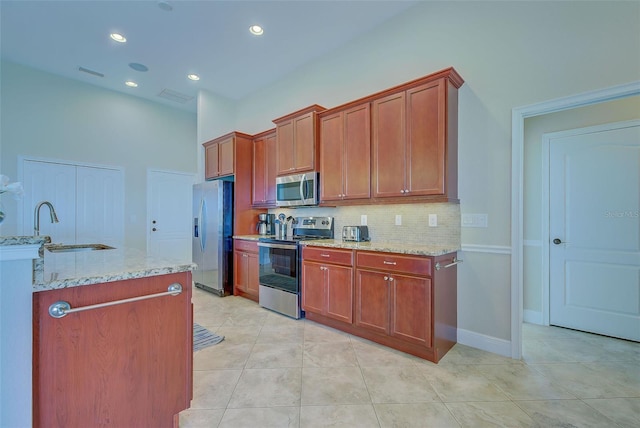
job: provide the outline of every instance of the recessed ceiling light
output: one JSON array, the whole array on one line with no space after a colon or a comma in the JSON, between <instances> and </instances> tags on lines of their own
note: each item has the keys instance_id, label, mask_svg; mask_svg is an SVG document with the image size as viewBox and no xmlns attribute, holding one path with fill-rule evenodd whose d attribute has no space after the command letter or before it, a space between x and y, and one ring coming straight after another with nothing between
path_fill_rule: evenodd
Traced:
<instances>
[{"instance_id":1,"label":"recessed ceiling light","mask_svg":"<svg viewBox=\"0 0 640 428\"><path fill-rule=\"evenodd\" d=\"M126 38L122 35L118 33L111 33L110 36L113 40L120 43L124 43L126 42Z\"/></svg>"},{"instance_id":2,"label":"recessed ceiling light","mask_svg":"<svg viewBox=\"0 0 640 428\"><path fill-rule=\"evenodd\" d=\"M250 32L254 35L262 35L264 31L262 27L258 25L252 25L249 29Z\"/></svg>"},{"instance_id":3,"label":"recessed ceiling light","mask_svg":"<svg viewBox=\"0 0 640 428\"><path fill-rule=\"evenodd\" d=\"M125 84L126 86L134 88L139 86L138 85L136 82L132 81L126 81Z\"/></svg>"},{"instance_id":4,"label":"recessed ceiling light","mask_svg":"<svg viewBox=\"0 0 640 428\"><path fill-rule=\"evenodd\" d=\"M199 75L195 74L188 74L187 77L191 80L196 81L200 80L200 79Z\"/></svg>"}]
</instances>

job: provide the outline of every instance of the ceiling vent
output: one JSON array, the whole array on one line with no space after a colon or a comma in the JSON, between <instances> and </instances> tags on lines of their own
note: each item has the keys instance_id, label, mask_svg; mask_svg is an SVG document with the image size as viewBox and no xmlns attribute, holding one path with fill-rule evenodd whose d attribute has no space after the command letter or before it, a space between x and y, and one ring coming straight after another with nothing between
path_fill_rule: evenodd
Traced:
<instances>
[{"instance_id":1,"label":"ceiling vent","mask_svg":"<svg viewBox=\"0 0 640 428\"><path fill-rule=\"evenodd\" d=\"M92 70L79 66L78 69L81 73L82 72L95 76L103 78L105 74Z\"/></svg>"},{"instance_id":2,"label":"ceiling vent","mask_svg":"<svg viewBox=\"0 0 640 428\"><path fill-rule=\"evenodd\" d=\"M157 96L179 103L184 104L190 101L195 97L187 95L168 89L163 89Z\"/></svg>"}]
</instances>

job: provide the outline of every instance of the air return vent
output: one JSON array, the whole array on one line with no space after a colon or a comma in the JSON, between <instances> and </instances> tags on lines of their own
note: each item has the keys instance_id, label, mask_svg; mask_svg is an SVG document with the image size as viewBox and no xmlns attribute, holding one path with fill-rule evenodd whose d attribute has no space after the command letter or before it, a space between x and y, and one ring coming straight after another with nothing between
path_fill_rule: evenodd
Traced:
<instances>
[{"instance_id":1,"label":"air return vent","mask_svg":"<svg viewBox=\"0 0 640 428\"><path fill-rule=\"evenodd\" d=\"M104 77L104 74L96 71L79 66L78 69L81 73L82 72L93 75L93 76L102 77L100 78Z\"/></svg>"},{"instance_id":2,"label":"air return vent","mask_svg":"<svg viewBox=\"0 0 640 428\"><path fill-rule=\"evenodd\" d=\"M192 100L194 97L183 94L169 89L164 89L157 95L160 97L176 102L183 104L187 103L187 102Z\"/></svg>"}]
</instances>

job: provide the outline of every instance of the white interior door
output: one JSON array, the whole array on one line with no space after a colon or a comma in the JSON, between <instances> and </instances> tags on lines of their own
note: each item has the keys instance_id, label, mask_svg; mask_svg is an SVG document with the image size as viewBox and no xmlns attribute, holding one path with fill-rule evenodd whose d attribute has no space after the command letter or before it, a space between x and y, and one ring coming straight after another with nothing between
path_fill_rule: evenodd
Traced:
<instances>
[{"instance_id":1,"label":"white interior door","mask_svg":"<svg viewBox=\"0 0 640 428\"><path fill-rule=\"evenodd\" d=\"M195 181L195 175L178 172L151 170L148 172L147 191L148 198L147 213L147 253L151 256L176 260L183 260L190 263L192 259L191 223L192 219L192 201L193 185Z\"/></svg>"},{"instance_id":2,"label":"white interior door","mask_svg":"<svg viewBox=\"0 0 640 428\"><path fill-rule=\"evenodd\" d=\"M42 206L40 210L40 236L51 236L52 243L63 244L76 244L75 238L76 224L76 166L57 162L38 161L24 159L23 164L23 176L24 196L22 202L22 229L24 235L34 235L34 210L38 203L48 200L54 207L59 223L51 223L48 206Z\"/></svg>"},{"instance_id":3,"label":"white interior door","mask_svg":"<svg viewBox=\"0 0 640 428\"><path fill-rule=\"evenodd\" d=\"M547 135L549 148L549 236L550 324L633 340L640 341L640 121L632 121L551 134Z\"/></svg>"},{"instance_id":4,"label":"white interior door","mask_svg":"<svg viewBox=\"0 0 640 428\"><path fill-rule=\"evenodd\" d=\"M124 243L124 170L78 166L76 171L77 177L76 239L77 243L101 243L113 246L117 248L122 247Z\"/></svg>"}]
</instances>

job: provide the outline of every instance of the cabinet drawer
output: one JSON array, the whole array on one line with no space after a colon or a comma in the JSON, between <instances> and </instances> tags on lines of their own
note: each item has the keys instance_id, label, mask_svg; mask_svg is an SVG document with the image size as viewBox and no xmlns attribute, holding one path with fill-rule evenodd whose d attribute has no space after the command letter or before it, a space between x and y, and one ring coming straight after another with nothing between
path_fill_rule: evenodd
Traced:
<instances>
[{"instance_id":1,"label":"cabinet drawer","mask_svg":"<svg viewBox=\"0 0 640 428\"><path fill-rule=\"evenodd\" d=\"M353 251L349 250L339 250L316 247L304 247L302 252L303 256L303 260L308 261L310 260L319 262L337 264L352 266L353 264Z\"/></svg>"},{"instance_id":2,"label":"cabinet drawer","mask_svg":"<svg viewBox=\"0 0 640 428\"><path fill-rule=\"evenodd\" d=\"M407 256L394 253L379 253L356 251L357 268L366 268L386 271L391 272L404 272L424 276L431 276L432 270L432 263L431 258L411 256Z\"/></svg>"},{"instance_id":3,"label":"cabinet drawer","mask_svg":"<svg viewBox=\"0 0 640 428\"><path fill-rule=\"evenodd\" d=\"M257 241L245 240L234 240L234 244L235 250L241 251L256 252L257 254L258 250Z\"/></svg>"}]
</instances>

